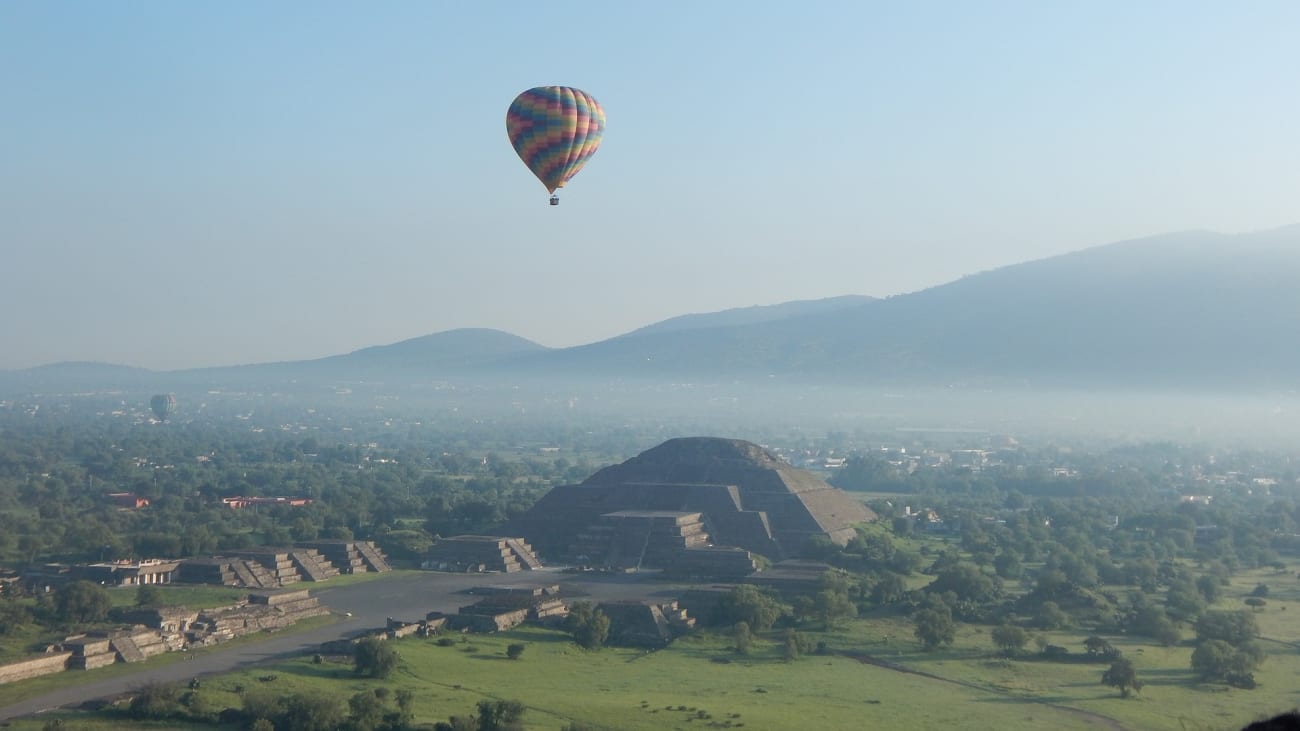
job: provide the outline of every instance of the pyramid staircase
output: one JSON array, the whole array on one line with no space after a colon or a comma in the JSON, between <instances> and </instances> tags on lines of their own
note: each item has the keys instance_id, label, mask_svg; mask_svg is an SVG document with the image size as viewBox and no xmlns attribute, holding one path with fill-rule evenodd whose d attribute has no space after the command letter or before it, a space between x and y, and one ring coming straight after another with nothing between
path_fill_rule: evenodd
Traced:
<instances>
[{"instance_id":1,"label":"pyramid staircase","mask_svg":"<svg viewBox=\"0 0 1300 731\"><path fill-rule=\"evenodd\" d=\"M386 559L376 546L371 541L356 541L356 548L368 569L373 572L387 572L392 570Z\"/></svg>"},{"instance_id":2,"label":"pyramid staircase","mask_svg":"<svg viewBox=\"0 0 1300 731\"><path fill-rule=\"evenodd\" d=\"M522 539L516 538L506 538L506 544L514 553L516 558L525 569L530 570L542 569L542 562L537 558L534 550L527 542Z\"/></svg>"},{"instance_id":3,"label":"pyramid staircase","mask_svg":"<svg viewBox=\"0 0 1300 731\"><path fill-rule=\"evenodd\" d=\"M295 548L289 552L289 556L303 578L309 581L323 581L338 576L339 572L314 549Z\"/></svg>"},{"instance_id":4,"label":"pyramid staircase","mask_svg":"<svg viewBox=\"0 0 1300 731\"><path fill-rule=\"evenodd\" d=\"M112 640L110 644L111 648L116 652L120 661L126 663L144 662L147 658L131 637L120 637Z\"/></svg>"}]
</instances>

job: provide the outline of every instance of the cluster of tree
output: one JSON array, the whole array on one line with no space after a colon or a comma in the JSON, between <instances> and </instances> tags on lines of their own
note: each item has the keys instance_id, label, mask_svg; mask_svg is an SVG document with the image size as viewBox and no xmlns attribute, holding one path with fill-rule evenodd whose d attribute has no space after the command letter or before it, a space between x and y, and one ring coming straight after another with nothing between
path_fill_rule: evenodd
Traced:
<instances>
[{"instance_id":1,"label":"cluster of tree","mask_svg":"<svg viewBox=\"0 0 1300 731\"><path fill-rule=\"evenodd\" d=\"M1021 454L983 471L922 467L903 468L891 455L866 455L852 461L836 479L842 486L908 492L907 504L931 508L944 520L942 550L927 541L917 557L896 549L889 535L914 537L919 525L916 512L904 512L904 501L873 500L870 505L888 522L862 530L845 548L820 544L817 555L847 572L848 595L860 612L898 612L910 616L917 641L928 650L951 644L961 622L986 624L997 651L1010 657L1021 652L1035 630L1056 631L1082 627L1098 632L1149 638L1166 646L1181 645L1190 628L1197 634L1191 664L1202 679L1248 687L1264 654L1249 633L1209 629L1249 615L1251 611L1213 612L1233 574L1242 569L1286 569L1285 557L1299 556L1300 495L1289 460L1259 455L1235 456L1214 468L1233 475L1278 475L1267 491L1239 476L1218 491L1213 502L1179 500L1178 495L1205 489L1200 477L1213 461L1178 448L1159 447L1119 449L1105 456L1048 455L1068 468L1051 474ZM1127 695L1142 688L1132 664L1107 645L1088 647L1088 658L1111 663L1102 680ZM1266 606L1269 588L1261 583L1245 601L1255 612ZM905 577L919 571L934 578L922 589L909 591ZM1069 653L1042 640L1044 654L1059 658ZM1019 581L1023 591L1010 595L1003 582Z\"/></svg>"},{"instance_id":2,"label":"cluster of tree","mask_svg":"<svg viewBox=\"0 0 1300 731\"><path fill-rule=\"evenodd\" d=\"M400 661L400 656L392 643L373 637L367 637L356 642L354 646L353 657L355 673L359 676L381 679L388 678L397 667Z\"/></svg>"},{"instance_id":3,"label":"cluster of tree","mask_svg":"<svg viewBox=\"0 0 1300 731\"><path fill-rule=\"evenodd\" d=\"M610 620L601 610L589 602L576 602L571 605L563 626L565 630L573 635L575 643L584 648L592 650L600 649L608 639L610 628Z\"/></svg>"},{"instance_id":4,"label":"cluster of tree","mask_svg":"<svg viewBox=\"0 0 1300 731\"><path fill-rule=\"evenodd\" d=\"M454 451L428 446L383 450L353 443L328 445L315 437L300 439L273 433L238 432L220 424L184 430L131 428L74 422L55 429L0 427L0 566L45 561L91 561L128 558L182 558L259 545L282 545L321 538L370 539L397 560L418 558L437 536L480 531L524 511L552 485L582 479L596 468L590 461ZM231 510L220 499L237 495L294 495L313 499L309 506ZM147 509L122 510L105 496L111 492L131 492L150 501Z\"/></svg>"},{"instance_id":5,"label":"cluster of tree","mask_svg":"<svg viewBox=\"0 0 1300 731\"><path fill-rule=\"evenodd\" d=\"M504 700L490 701L485 699L477 704L476 713L468 716L453 716L447 721L434 724L434 731L522 731L525 727L522 720L526 707L518 701Z\"/></svg>"},{"instance_id":6,"label":"cluster of tree","mask_svg":"<svg viewBox=\"0 0 1300 731\"><path fill-rule=\"evenodd\" d=\"M132 720L153 722L174 721L198 724L240 724L255 731L401 731L414 728L414 692L405 688L394 692L385 687L357 692L345 700L334 694L311 692L280 693L267 689L255 689L243 692L241 708L214 708L200 691L199 681L192 681L188 687L175 683L150 684L137 689L123 713Z\"/></svg>"},{"instance_id":7,"label":"cluster of tree","mask_svg":"<svg viewBox=\"0 0 1300 731\"><path fill-rule=\"evenodd\" d=\"M1209 611L1200 616L1195 625L1197 646L1192 655L1191 666L1203 680L1223 682L1240 688L1252 688L1256 685L1253 673L1264 661L1265 653L1257 639L1259 635L1258 626L1252 613L1246 610L1230 611Z\"/></svg>"}]
</instances>

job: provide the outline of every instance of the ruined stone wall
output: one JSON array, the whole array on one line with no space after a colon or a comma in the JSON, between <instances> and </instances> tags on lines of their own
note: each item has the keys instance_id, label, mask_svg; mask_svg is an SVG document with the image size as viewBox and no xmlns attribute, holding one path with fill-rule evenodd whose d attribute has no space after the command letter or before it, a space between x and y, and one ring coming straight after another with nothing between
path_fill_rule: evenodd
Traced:
<instances>
[{"instance_id":1,"label":"ruined stone wall","mask_svg":"<svg viewBox=\"0 0 1300 731\"><path fill-rule=\"evenodd\" d=\"M43 656L38 658L0 666L0 684L13 682L65 671L72 652L60 652Z\"/></svg>"}]
</instances>

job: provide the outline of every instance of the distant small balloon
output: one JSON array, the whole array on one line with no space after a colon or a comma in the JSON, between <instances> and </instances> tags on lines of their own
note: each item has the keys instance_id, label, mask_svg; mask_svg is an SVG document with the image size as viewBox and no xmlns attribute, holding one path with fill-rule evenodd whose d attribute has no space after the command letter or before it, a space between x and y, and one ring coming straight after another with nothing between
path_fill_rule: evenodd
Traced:
<instances>
[{"instance_id":1,"label":"distant small balloon","mask_svg":"<svg viewBox=\"0 0 1300 731\"><path fill-rule=\"evenodd\" d=\"M605 114L598 102L586 92L570 87L547 86L532 88L518 95L508 109L506 122L509 139L520 158L551 194L562 186L582 169L601 143L605 125ZM553 196L552 204L558 202Z\"/></svg>"},{"instance_id":2,"label":"distant small balloon","mask_svg":"<svg viewBox=\"0 0 1300 731\"><path fill-rule=\"evenodd\" d=\"M157 419L161 421L165 421L169 415L175 411L177 401L174 394L159 394L152 396L150 402L150 407Z\"/></svg>"}]
</instances>

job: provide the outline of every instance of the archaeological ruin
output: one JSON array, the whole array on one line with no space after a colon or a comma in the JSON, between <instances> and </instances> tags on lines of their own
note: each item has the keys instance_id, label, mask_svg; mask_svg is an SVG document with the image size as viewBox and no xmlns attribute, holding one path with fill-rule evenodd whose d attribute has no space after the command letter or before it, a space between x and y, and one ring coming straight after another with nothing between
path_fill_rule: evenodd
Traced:
<instances>
[{"instance_id":1,"label":"archaeological ruin","mask_svg":"<svg viewBox=\"0 0 1300 731\"><path fill-rule=\"evenodd\" d=\"M555 487L524 514L500 527L501 534L523 536L544 558L625 569L642 568L676 569L697 576L743 576L754 569L753 553L775 561L803 555L814 537L821 536L842 546L854 535L854 525L877 518L864 504L812 474L796 468L753 443L729 439L701 437L672 439L620 464L604 468L580 484Z\"/></svg>"},{"instance_id":2,"label":"archaeological ruin","mask_svg":"<svg viewBox=\"0 0 1300 731\"><path fill-rule=\"evenodd\" d=\"M541 568L541 564L530 545L522 539L502 536L461 535L440 539L429 549L422 564L424 568L442 571L475 573L482 572L499 572L510 573Z\"/></svg>"},{"instance_id":3,"label":"archaeological ruin","mask_svg":"<svg viewBox=\"0 0 1300 731\"><path fill-rule=\"evenodd\" d=\"M233 551L228 556L182 560L177 567L175 581L267 589L287 586L302 581L323 581L341 574L391 571L391 567L382 553L371 541L322 540L300 543L293 547L280 548L264 547Z\"/></svg>"}]
</instances>

